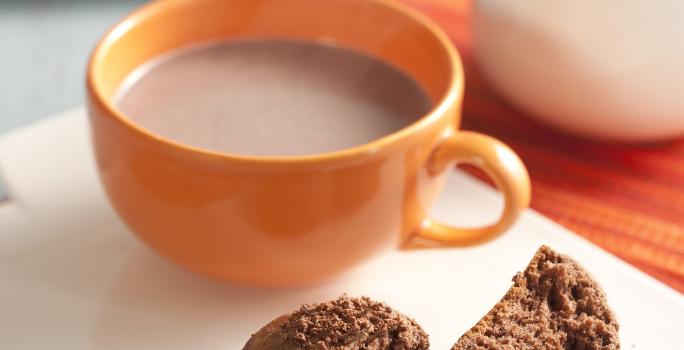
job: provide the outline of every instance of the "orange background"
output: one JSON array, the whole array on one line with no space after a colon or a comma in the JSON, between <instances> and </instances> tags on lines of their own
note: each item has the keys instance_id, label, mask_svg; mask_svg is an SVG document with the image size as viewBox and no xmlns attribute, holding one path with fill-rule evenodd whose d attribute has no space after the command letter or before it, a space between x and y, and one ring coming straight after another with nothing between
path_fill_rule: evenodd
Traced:
<instances>
[{"instance_id":1,"label":"orange background","mask_svg":"<svg viewBox=\"0 0 684 350\"><path fill-rule=\"evenodd\" d=\"M684 293L684 140L655 145L611 145L574 138L557 132L537 123L508 103L500 99L477 70L473 60L470 28L471 0L401 0L425 13L443 26L458 48L466 67L466 87L463 128L482 132L496 137L510 145L522 158L529 169L533 184L532 207L547 216L672 287Z\"/></svg>"}]
</instances>

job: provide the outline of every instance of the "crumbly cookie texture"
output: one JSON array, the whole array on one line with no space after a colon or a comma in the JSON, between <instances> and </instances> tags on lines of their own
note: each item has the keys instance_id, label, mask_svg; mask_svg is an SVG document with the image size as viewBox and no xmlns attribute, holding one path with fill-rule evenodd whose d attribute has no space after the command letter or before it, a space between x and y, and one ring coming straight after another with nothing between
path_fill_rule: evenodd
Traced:
<instances>
[{"instance_id":1,"label":"crumbly cookie texture","mask_svg":"<svg viewBox=\"0 0 684 350\"><path fill-rule=\"evenodd\" d=\"M517 274L513 279L514 284L504 297L471 329L461 337L451 350L615 350L620 349L617 321L609 307L603 290L580 265L567 256L559 254L546 246L541 246L525 271Z\"/></svg>"},{"instance_id":2,"label":"crumbly cookie texture","mask_svg":"<svg viewBox=\"0 0 684 350\"><path fill-rule=\"evenodd\" d=\"M243 350L410 350L429 350L428 336L416 322L395 311L383 303L375 302L366 297L358 298L343 296L330 302L302 306L299 310L274 320L252 336Z\"/></svg>"}]
</instances>

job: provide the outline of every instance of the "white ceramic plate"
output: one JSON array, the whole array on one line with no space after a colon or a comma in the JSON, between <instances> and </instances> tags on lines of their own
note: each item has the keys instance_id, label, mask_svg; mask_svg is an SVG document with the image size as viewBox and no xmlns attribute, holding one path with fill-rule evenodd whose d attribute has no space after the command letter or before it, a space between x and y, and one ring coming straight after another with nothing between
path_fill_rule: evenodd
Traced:
<instances>
[{"instance_id":1,"label":"white ceramic plate","mask_svg":"<svg viewBox=\"0 0 684 350\"><path fill-rule=\"evenodd\" d=\"M366 295L386 302L417 320L430 334L433 349L447 349L510 288L510 278L525 266L540 244L545 243L562 252L570 254L587 267L603 285L620 322L623 349L682 349L680 337L684 320L684 300L682 296L532 211L528 211L510 232L493 242L473 248L402 252L382 256L362 266L330 285L294 290L259 290L236 287L207 280L178 269L155 255L137 241L111 210L96 177L88 136L87 122L82 110L75 110L13 133L0 140L0 167L9 188L10 202L0 204L0 349L146 349L224 349L240 349L251 333L276 316L306 302L315 302L336 297L345 292L355 295ZM433 212L438 217L454 223L481 223L493 218L501 203L494 191L464 175L454 173Z\"/></svg>"}]
</instances>

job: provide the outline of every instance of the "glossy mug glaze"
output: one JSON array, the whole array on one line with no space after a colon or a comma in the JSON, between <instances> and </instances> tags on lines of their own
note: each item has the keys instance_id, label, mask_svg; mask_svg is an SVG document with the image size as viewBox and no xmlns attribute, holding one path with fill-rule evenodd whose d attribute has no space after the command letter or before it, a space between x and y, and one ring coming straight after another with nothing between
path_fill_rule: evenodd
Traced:
<instances>
[{"instance_id":1,"label":"glossy mug glaze","mask_svg":"<svg viewBox=\"0 0 684 350\"><path fill-rule=\"evenodd\" d=\"M458 131L464 80L460 59L446 35L433 23L403 6L384 0L171 0L149 3L126 18L107 33L93 53L87 75L88 105L97 164L103 185L116 211L138 237L166 258L200 274L247 285L293 286L317 282L343 271L386 249L470 245L490 239L505 231L529 203L530 187L527 173L520 159L506 146L492 138L475 133ZM341 45L369 53L405 70L424 87L435 103L434 109L406 128L366 144L338 151L304 156L263 157L221 153L185 145L143 130L114 107L113 96L126 76L138 66L158 55L189 44L243 37L333 41ZM455 163L471 163L485 170L504 193L506 205L499 221L487 227L463 229L445 226L433 221L426 214L439 190L444 174Z\"/></svg>"}]
</instances>

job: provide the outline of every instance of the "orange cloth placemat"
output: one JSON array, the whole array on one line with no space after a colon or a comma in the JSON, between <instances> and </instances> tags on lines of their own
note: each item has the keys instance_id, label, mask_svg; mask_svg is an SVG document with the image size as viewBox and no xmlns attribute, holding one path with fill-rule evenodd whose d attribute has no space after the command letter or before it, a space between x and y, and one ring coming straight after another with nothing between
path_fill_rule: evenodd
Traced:
<instances>
[{"instance_id":1,"label":"orange cloth placemat","mask_svg":"<svg viewBox=\"0 0 684 350\"><path fill-rule=\"evenodd\" d=\"M533 186L532 207L555 221L590 240L619 257L674 288L684 293L684 140L665 144L644 146L605 144L583 140L559 133L534 121L499 97L477 70L473 62L470 29L471 0L402 0L426 14L443 26L458 48L466 67L466 88L463 117L463 129L476 130L496 137L508 144L519 154L529 169Z\"/></svg>"}]
</instances>

